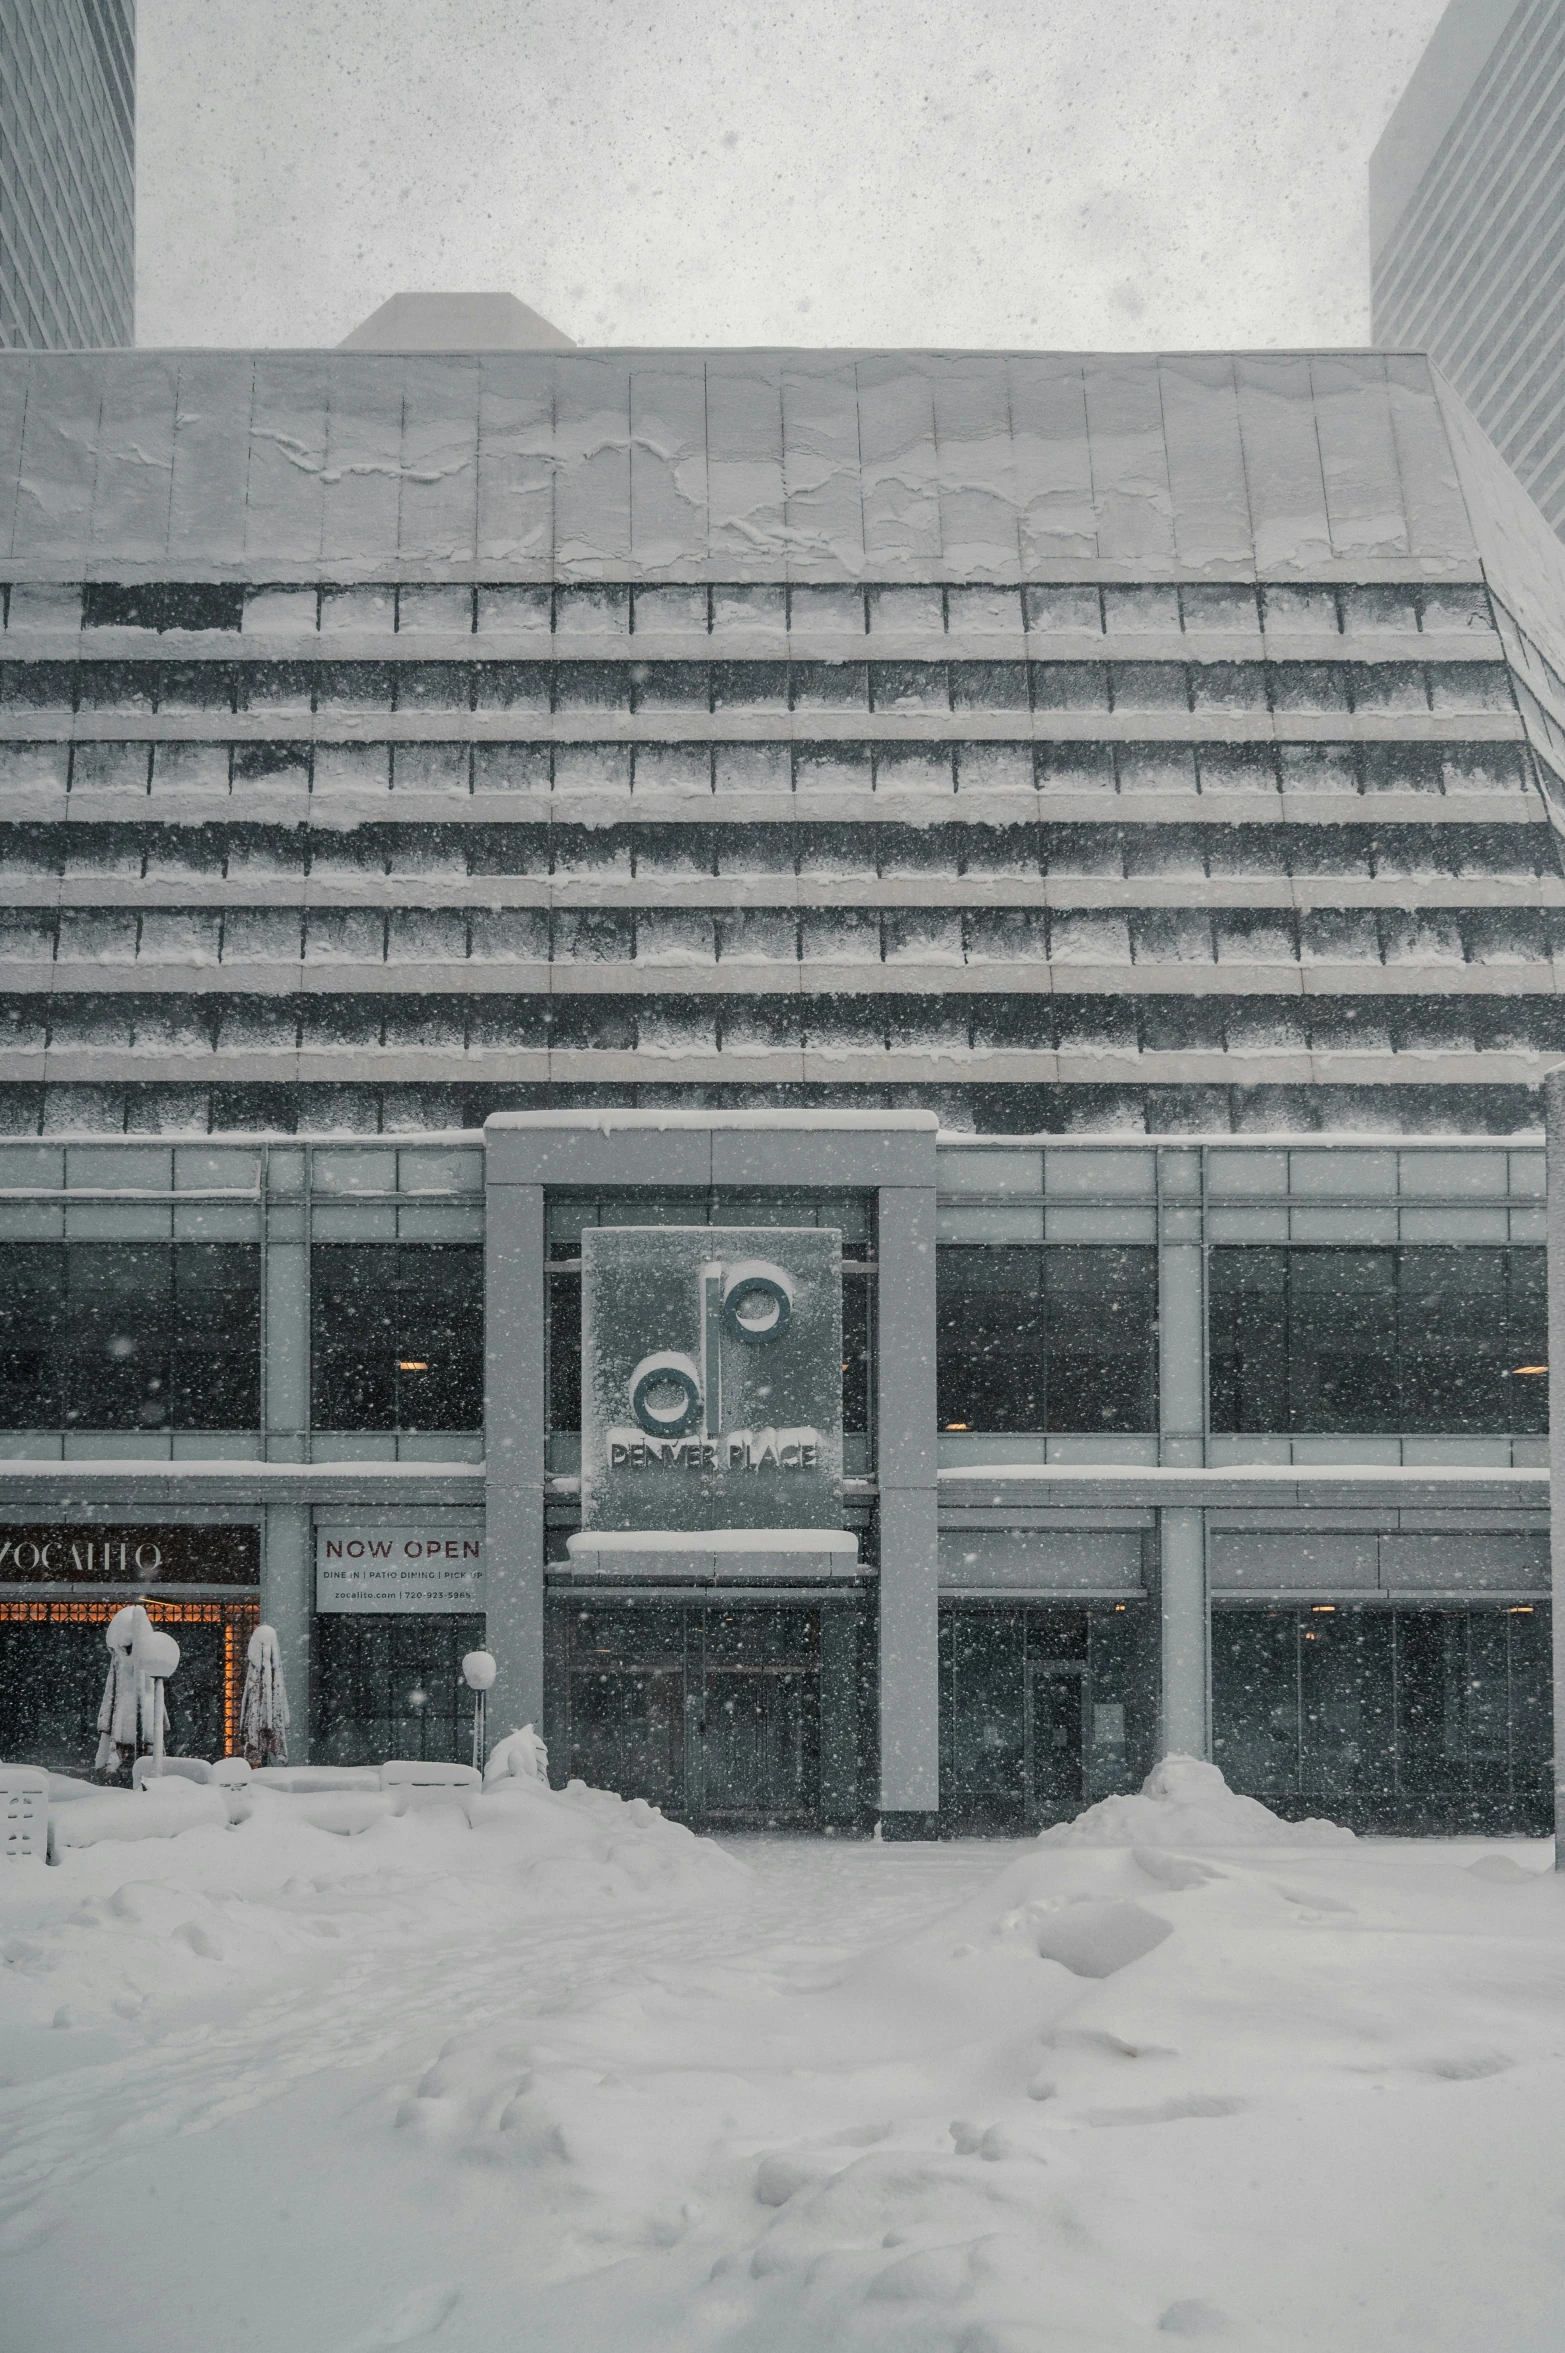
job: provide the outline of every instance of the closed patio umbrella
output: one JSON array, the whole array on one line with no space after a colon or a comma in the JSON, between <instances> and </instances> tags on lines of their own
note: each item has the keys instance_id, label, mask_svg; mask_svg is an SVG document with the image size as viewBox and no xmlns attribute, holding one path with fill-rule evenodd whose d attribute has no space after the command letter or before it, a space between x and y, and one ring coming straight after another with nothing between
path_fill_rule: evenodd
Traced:
<instances>
[{"instance_id":1,"label":"closed patio umbrella","mask_svg":"<svg viewBox=\"0 0 1565 2353\"><path fill-rule=\"evenodd\" d=\"M110 1666L98 1717L100 1738L94 1762L96 1771L120 1772L130 1765L142 1749L156 1749L169 1724L162 1682L144 1669L138 1654L142 1635L152 1632L145 1608L132 1604L117 1611L106 1624L105 1639L110 1655Z\"/></svg>"},{"instance_id":2,"label":"closed patio umbrella","mask_svg":"<svg viewBox=\"0 0 1565 2353\"><path fill-rule=\"evenodd\" d=\"M260 1624L250 1638L240 1712L240 1747L253 1770L267 1763L285 1764L287 1759L287 1731L290 1715L276 1632L270 1625Z\"/></svg>"}]
</instances>

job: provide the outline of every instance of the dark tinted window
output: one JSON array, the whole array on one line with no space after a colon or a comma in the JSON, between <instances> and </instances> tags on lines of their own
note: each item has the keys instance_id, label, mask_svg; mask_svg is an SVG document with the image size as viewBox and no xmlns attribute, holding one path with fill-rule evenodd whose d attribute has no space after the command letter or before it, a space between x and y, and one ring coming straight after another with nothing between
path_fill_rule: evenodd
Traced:
<instances>
[{"instance_id":1,"label":"dark tinted window","mask_svg":"<svg viewBox=\"0 0 1565 2353\"><path fill-rule=\"evenodd\" d=\"M238 630L242 624L243 586L220 583L159 583L137 584L88 583L83 591L83 627L128 627L157 630Z\"/></svg>"},{"instance_id":2,"label":"dark tinted window","mask_svg":"<svg viewBox=\"0 0 1565 2353\"><path fill-rule=\"evenodd\" d=\"M871 1350L873 1287L867 1278L847 1276L842 1285L843 1343L843 1426L845 1434L865 1435L870 1427Z\"/></svg>"},{"instance_id":3,"label":"dark tinted window","mask_svg":"<svg viewBox=\"0 0 1565 2353\"><path fill-rule=\"evenodd\" d=\"M549 1275L549 1399L548 1428L555 1433L579 1430L581 1418L581 1277L573 1271Z\"/></svg>"},{"instance_id":4,"label":"dark tinted window","mask_svg":"<svg viewBox=\"0 0 1565 2353\"><path fill-rule=\"evenodd\" d=\"M315 1671L311 1693L313 1756L330 1764L355 1764L393 1757L466 1762L471 1758L473 1699L461 1676L460 1658L484 1639L484 1621L481 1615L408 1613L391 1616L325 1616L316 1621Z\"/></svg>"},{"instance_id":5,"label":"dark tinted window","mask_svg":"<svg viewBox=\"0 0 1565 2353\"><path fill-rule=\"evenodd\" d=\"M63 1247L52 1245L16 1245L0 1250L0 1425L8 1429L58 1428L63 1418L59 1340L63 1318L65 1269Z\"/></svg>"},{"instance_id":6,"label":"dark tinted window","mask_svg":"<svg viewBox=\"0 0 1565 2353\"><path fill-rule=\"evenodd\" d=\"M1402 1249L1219 1248L1210 1253L1211 1425L1218 1432L1540 1432L1547 1427L1545 1252L1540 1248L1414 1246Z\"/></svg>"},{"instance_id":7,"label":"dark tinted window","mask_svg":"<svg viewBox=\"0 0 1565 2353\"><path fill-rule=\"evenodd\" d=\"M1156 1427L1156 1253L1150 1248L1101 1246L951 1245L939 1251L938 1314L938 1419L943 1430L1099 1432L1145 1431Z\"/></svg>"},{"instance_id":8,"label":"dark tinted window","mask_svg":"<svg viewBox=\"0 0 1565 2353\"><path fill-rule=\"evenodd\" d=\"M317 1428L333 1430L477 1430L483 1422L483 1255L481 1245L349 1244L319 1244L312 1250L312 1423Z\"/></svg>"},{"instance_id":9,"label":"dark tinted window","mask_svg":"<svg viewBox=\"0 0 1565 2353\"><path fill-rule=\"evenodd\" d=\"M83 1243L14 1245L0 1251L0 1427L100 1430L228 1429L258 1426L260 1415L260 1253L250 1244Z\"/></svg>"},{"instance_id":10,"label":"dark tinted window","mask_svg":"<svg viewBox=\"0 0 1565 2353\"><path fill-rule=\"evenodd\" d=\"M1325 1811L1362 1829L1537 1833L1551 1822L1548 1605L1541 1603L1473 1609L1353 1608L1321 1603L1305 1609L1220 1609L1212 1615L1213 1754L1233 1787L1290 1813Z\"/></svg>"}]
</instances>

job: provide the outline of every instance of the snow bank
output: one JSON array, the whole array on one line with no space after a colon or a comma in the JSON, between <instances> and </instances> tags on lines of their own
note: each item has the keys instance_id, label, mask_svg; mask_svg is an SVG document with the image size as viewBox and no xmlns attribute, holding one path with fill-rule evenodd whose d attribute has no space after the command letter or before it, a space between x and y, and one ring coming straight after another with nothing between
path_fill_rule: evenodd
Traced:
<instances>
[{"instance_id":1,"label":"snow bank","mask_svg":"<svg viewBox=\"0 0 1565 2353\"><path fill-rule=\"evenodd\" d=\"M171 1841L197 1828L227 1827L228 1809L221 1790L197 1784L178 1775L136 1790L103 1789L58 1808L51 1789L50 1839L56 1853L106 1842Z\"/></svg>"},{"instance_id":2,"label":"snow bank","mask_svg":"<svg viewBox=\"0 0 1565 2353\"><path fill-rule=\"evenodd\" d=\"M1039 1843L1047 1846L1172 1848L1188 1851L1262 1846L1316 1848L1353 1843L1352 1831L1318 1818L1287 1822L1255 1799L1232 1792L1218 1766L1181 1754L1166 1756L1147 1778L1140 1793L1103 1799L1072 1820L1041 1833Z\"/></svg>"}]
</instances>

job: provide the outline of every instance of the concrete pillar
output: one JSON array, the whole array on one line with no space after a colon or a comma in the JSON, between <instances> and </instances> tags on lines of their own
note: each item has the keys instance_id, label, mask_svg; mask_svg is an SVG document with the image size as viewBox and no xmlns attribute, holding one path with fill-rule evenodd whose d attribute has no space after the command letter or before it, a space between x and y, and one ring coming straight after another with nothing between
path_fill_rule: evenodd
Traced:
<instances>
[{"instance_id":1,"label":"concrete pillar","mask_svg":"<svg viewBox=\"0 0 1565 2353\"><path fill-rule=\"evenodd\" d=\"M486 1523L487 1643L497 1659L498 1676L488 1704L488 1730L491 1743L529 1722L544 1731L544 1490L547 1405L544 1195L542 1186L495 1181L495 1145L490 1140L486 1197Z\"/></svg>"},{"instance_id":2,"label":"concrete pillar","mask_svg":"<svg viewBox=\"0 0 1565 2353\"><path fill-rule=\"evenodd\" d=\"M1555 1070L1544 1082L1547 1147L1547 1199L1551 1557L1552 1576L1553 1740L1557 1869L1565 1869L1565 1668L1565 1070Z\"/></svg>"},{"instance_id":3,"label":"concrete pillar","mask_svg":"<svg viewBox=\"0 0 1565 2353\"><path fill-rule=\"evenodd\" d=\"M302 1206L269 1207L265 1262L264 1449L267 1460L302 1461L308 1459L308 1435L310 1427L310 1350L309 1257Z\"/></svg>"},{"instance_id":4,"label":"concrete pillar","mask_svg":"<svg viewBox=\"0 0 1565 2353\"><path fill-rule=\"evenodd\" d=\"M1160 1511L1162 1700L1159 1754L1179 1753L1206 1759L1210 1754L1209 1701L1209 1618L1204 1551L1204 1514L1200 1508L1178 1507Z\"/></svg>"},{"instance_id":5,"label":"concrete pillar","mask_svg":"<svg viewBox=\"0 0 1565 2353\"><path fill-rule=\"evenodd\" d=\"M880 1654L881 1804L884 1830L921 1836L932 1830L939 1805L937 1451L935 1365L935 1188L886 1186L878 1192L877 1464L880 1495Z\"/></svg>"},{"instance_id":6,"label":"concrete pillar","mask_svg":"<svg viewBox=\"0 0 1565 2353\"><path fill-rule=\"evenodd\" d=\"M291 1717L288 1739L290 1763L309 1762L311 1751L311 1634L313 1619L313 1573L311 1512L309 1504L272 1504L266 1506L263 1526L260 1601L261 1620L276 1629Z\"/></svg>"},{"instance_id":7,"label":"concrete pillar","mask_svg":"<svg viewBox=\"0 0 1565 2353\"><path fill-rule=\"evenodd\" d=\"M263 1453L267 1461L304 1462L310 1455L310 1286L304 1151L288 1147L270 1151L267 1166L263 1379ZM311 1644L314 1602L311 1515L308 1504L271 1504L265 1510L262 1539L260 1618L276 1628L290 1708L289 1760L307 1763L311 1752Z\"/></svg>"},{"instance_id":8,"label":"concrete pillar","mask_svg":"<svg viewBox=\"0 0 1565 2353\"><path fill-rule=\"evenodd\" d=\"M1158 1153L1159 1225L1159 1460L1164 1465L1200 1468L1205 1462L1205 1324L1199 1152L1164 1149Z\"/></svg>"}]
</instances>

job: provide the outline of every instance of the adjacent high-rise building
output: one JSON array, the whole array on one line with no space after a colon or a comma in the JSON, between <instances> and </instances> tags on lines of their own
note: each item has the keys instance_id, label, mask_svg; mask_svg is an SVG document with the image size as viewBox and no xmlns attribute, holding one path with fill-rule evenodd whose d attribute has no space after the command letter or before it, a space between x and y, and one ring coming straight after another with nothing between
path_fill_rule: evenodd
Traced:
<instances>
[{"instance_id":1,"label":"adjacent high-rise building","mask_svg":"<svg viewBox=\"0 0 1565 2353\"><path fill-rule=\"evenodd\" d=\"M8 0L0 13L0 348L78 350L131 345L134 340L135 258L135 0Z\"/></svg>"},{"instance_id":2,"label":"adjacent high-rise building","mask_svg":"<svg viewBox=\"0 0 1565 2353\"><path fill-rule=\"evenodd\" d=\"M1560 241L1565 210L1565 0L1452 0L1370 160L1373 341L1384 348L1427 348L1557 531L1565 527L1565 268Z\"/></svg>"}]
</instances>

